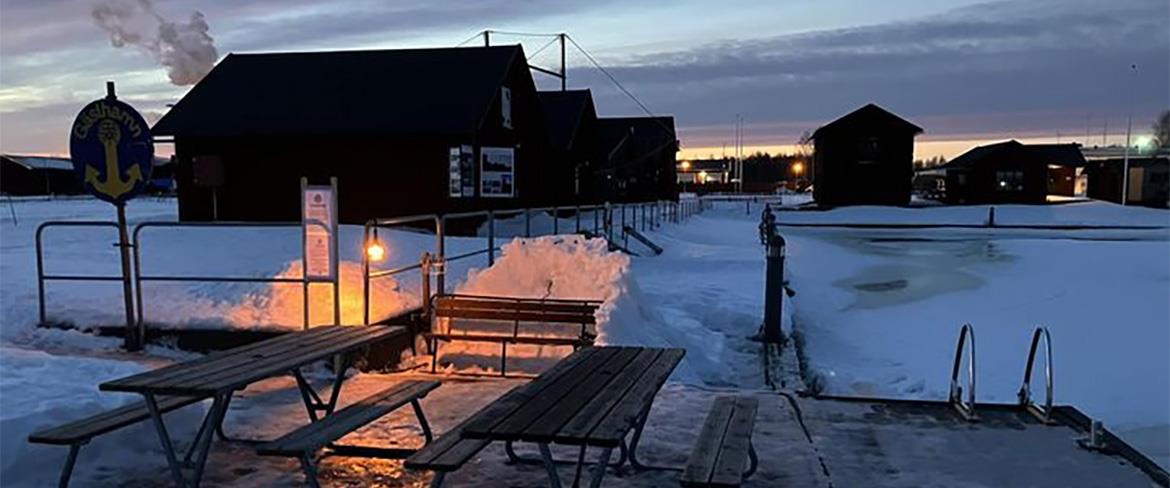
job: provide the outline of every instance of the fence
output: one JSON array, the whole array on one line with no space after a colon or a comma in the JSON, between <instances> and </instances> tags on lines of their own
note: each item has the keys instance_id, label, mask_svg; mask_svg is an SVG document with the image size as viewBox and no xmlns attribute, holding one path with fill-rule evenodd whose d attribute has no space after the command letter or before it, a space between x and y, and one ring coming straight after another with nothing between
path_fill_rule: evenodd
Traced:
<instances>
[{"instance_id":1,"label":"fence","mask_svg":"<svg viewBox=\"0 0 1170 488\"><path fill-rule=\"evenodd\" d=\"M445 289L446 264L452 262L486 254L488 266L493 264L499 248L496 244L497 218L522 215L524 219L524 237L533 237L532 216L548 213L553 216L551 234L559 234L562 230L561 214L571 213L573 232L614 240L616 236L624 240L626 225L644 230L656 228L668 221L680 222L704 210L709 204L698 198L685 198L680 200L581 206L530 208L482 211L440 215L434 214L369 220L364 224L363 244L368 245L378 230L428 222L435 235L434 253L428 267L436 279L436 290L441 294ZM309 285L325 281L305 279L303 263L301 277L275 277L153 274L144 271L141 257L144 246L143 230L155 228L300 228L302 222L191 222L149 221L137 224L132 231L132 280L135 300L134 319L140 337L144 337L146 305L143 292L144 284L152 282L257 283L301 284L304 301L304 327L309 327ZM125 278L119 275L46 274L43 248L44 230L54 227L106 227L117 230L117 223L101 221L47 221L38 226L35 237L39 316L41 323L47 323L46 283L50 281L99 281L122 282ZM487 234L484 248L448 257L446 253L447 226L452 220L480 218L485 220ZM423 262L387 269L372 269L368 254L362 252L363 324L369 324L371 281L418 270L424 283L429 283L428 276L422 276ZM335 320L340 312L340 286L334 286ZM340 261L337 265L340 274Z\"/></svg>"}]
</instances>

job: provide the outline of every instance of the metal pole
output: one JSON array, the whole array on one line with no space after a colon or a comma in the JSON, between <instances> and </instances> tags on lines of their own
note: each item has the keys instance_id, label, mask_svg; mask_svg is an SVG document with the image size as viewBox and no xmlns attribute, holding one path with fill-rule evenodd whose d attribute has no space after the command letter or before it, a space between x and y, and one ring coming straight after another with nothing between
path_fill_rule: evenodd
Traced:
<instances>
[{"instance_id":1,"label":"metal pole","mask_svg":"<svg viewBox=\"0 0 1170 488\"><path fill-rule=\"evenodd\" d=\"M422 304L422 308L424 315L429 317L430 311L430 283L431 257L430 253L424 252L421 257L420 270L422 277L421 284Z\"/></svg>"},{"instance_id":2,"label":"metal pole","mask_svg":"<svg viewBox=\"0 0 1170 488\"><path fill-rule=\"evenodd\" d=\"M436 217L435 220L437 239L437 252L438 256L436 261L438 268L436 276L436 290L439 295L445 293L445 270L446 266L445 253L445 218L440 217Z\"/></svg>"},{"instance_id":3,"label":"metal pole","mask_svg":"<svg viewBox=\"0 0 1170 488\"><path fill-rule=\"evenodd\" d=\"M531 237L531 214L530 209L524 209L525 221L525 237L527 238Z\"/></svg>"},{"instance_id":4,"label":"metal pole","mask_svg":"<svg viewBox=\"0 0 1170 488\"><path fill-rule=\"evenodd\" d=\"M485 30L484 32L483 30L484 43L484 47L490 47L490 30Z\"/></svg>"},{"instance_id":5,"label":"metal pole","mask_svg":"<svg viewBox=\"0 0 1170 488\"><path fill-rule=\"evenodd\" d=\"M141 271L140 248L139 227L134 232L132 236L132 248L134 285L136 304L136 327L139 337L145 337L144 310Z\"/></svg>"},{"instance_id":6,"label":"metal pole","mask_svg":"<svg viewBox=\"0 0 1170 488\"><path fill-rule=\"evenodd\" d=\"M42 233L45 225L41 224L36 230L35 239L36 261L37 274L38 294L39 324L44 324L46 320L45 287L42 243Z\"/></svg>"},{"instance_id":7,"label":"metal pole","mask_svg":"<svg viewBox=\"0 0 1170 488\"><path fill-rule=\"evenodd\" d=\"M493 210L488 210L488 217L489 222L488 229L488 265L491 266L494 264L494 254L495 250L494 239L494 222L495 222Z\"/></svg>"},{"instance_id":8,"label":"metal pole","mask_svg":"<svg viewBox=\"0 0 1170 488\"><path fill-rule=\"evenodd\" d=\"M560 50L561 64L561 91L566 91L567 87L566 53L566 34L562 33L559 36L561 52Z\"/></svg>"},{"instance_id":9,"label":"metal pole","mask_svg":"<svg viewBox=\"0 0 1170 488\"><path fill-rule=\"evenodd\" d=\"M581 208L579 204L575 208L575 233L581 233Z\"/></svg>"},{"instance_id":10,"label":"metal pole","mask_svg":"<svg viewBox=\"0 0 1170 488\"><path fill-rule=\"evenodd\" d=\"M554 206L552 210L553 224L553 235L559 235L559 214L558 207Z\"/></svg>"},{"instance_id":11,"label":"metal pole","mask_svg":"<svg viewBox=\"0 0 1170 488\"><path fill-rule=\"evenodd\" d=\"M784 290L784 272L785 240L781 235L772 233L768 241L766 264L764 334L764 343L781 343L783 339L781 324L782 320L782 306Z\"/></svg>"},{"instance_id":12,"label":"metal pole","mask_svg":"<svg viewBox=\"0 0 1170 488\"><path fill-rule=\"evenodd\" d=\"M123 295L125 311L126 327L124 342L125 348L130 351L136 351L142 348L144 337L139 336L134 313L134 293L131 274L130 244L127 229L124 202L116 205L119 234L119 243L123 284Z\"/></svg>"},{"instance_id":13,"label":"metal pole","mask_svg":"<svg viewBox=\"0 0 1170 488\"><path fill-rule=\"evenodd\" d=\"M341 271L341 264L339 258L339 228L338 219L339 213L338 208L337 177L331 177L330 181L331 189L331 207L332 219L330 233L331 231L331 254L333 281L334 326L341 325L341 305L340 301ZM339 356L335 360L335 366L339 368L341 367Z\"/></svg>"},{"instance_id":14,"label":"metal pole","mask_svg":"<svg viewBox=\"0 0 1170 488\"><path fill-rule=\"evenodd\" d=\"M363 307L363 325L370 325L370 265L368 252L370 241L370 220L363 227L362 268L362 285Z\"/></svg>"},{"instance_id":15,"label":"metal pole","mask_svg":"<svg viewBox=\"0 0 1170 488\"><path fill-rule=\"evenodd\" d=\"M310 306L309 287L310 289L307 261L307 230L304 219L305 211L305 205L304 196L307 185L307 178L301 177L301 190L300 194L301 202L301 215L302 223L301 227L302 253L302 267L303 323L303 329L306 330L310 327Z\"/></svg>"},{"instance_id":16,"label":"metal pole","mask_svg":"<svg viewBox=\"0 0 1170 488\"><path fill-rule=\"evenodd\" d=\"M1128 118L1126 134L1124 155L1123 162L1123 167L1122 182L1123 182L1121 199L1120 200L1122 205L1128 205L1128 197L1129 181L1130 177L1129 172L1129 160L1131 140L1132 122L1132 114L1131 112Z\"/></svg>"}]
</instances>

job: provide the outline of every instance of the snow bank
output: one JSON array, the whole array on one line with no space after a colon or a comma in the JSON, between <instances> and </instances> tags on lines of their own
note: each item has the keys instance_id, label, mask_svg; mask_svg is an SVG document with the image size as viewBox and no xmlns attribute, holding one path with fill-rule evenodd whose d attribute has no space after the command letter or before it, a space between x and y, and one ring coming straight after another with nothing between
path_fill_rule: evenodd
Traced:
<instances>
[{"instance_id":1,"label":"snow bank","mask_svg":"<svg viewBox=\"0 0 1170 488\"><path fill-rule=\"evenodd\" d=\"M989 209L995 207L995 223L1003 225L1069 225L1102 226L1170 226L1170 213L1165 210L1137 207L1128 207L1101 201L1090 201L1065 204L1039 205L995 205L937 206L922 208L910 208L871 206L851 206L822 211L781 212L777 216L777 220L782 223L890 224L937 224L985 225L988 221Z\"/></svg>"},{"instance_id":2,"label":"snow bank","mask_svg":"<svg viewBox=\"0 0 1170 488\"><path fill-rule=\"evenodd\" d=\"M43 352L0 347L0 432L0 484L7 486L54 486L68 451L66 447L28 444L27 436L34 431L91 415L135 401L137 397L130 395L98 392L97 385L101 382L141 372L144 368L136 363L103 359L51 355ZM166 465L156 434L148 423L142 423L99 437L81 450L74 478L86 476L84 472L111 465L158 468ZM205 409L202 405L194 405L169 413L166 418L169 430L184 439L192 437Z\"/></svg>"}]
</instances>

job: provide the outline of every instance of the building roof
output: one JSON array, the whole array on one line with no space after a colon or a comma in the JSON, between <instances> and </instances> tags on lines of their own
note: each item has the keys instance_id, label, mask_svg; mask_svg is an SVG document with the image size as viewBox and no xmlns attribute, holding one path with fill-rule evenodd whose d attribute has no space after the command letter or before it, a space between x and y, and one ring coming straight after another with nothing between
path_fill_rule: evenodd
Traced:
<instances>
[{"instance_id":1,"label":"building roof","mask_svg":"<svg viewBox=\"0 0 1170 488\"><path fill-rule=\"evenodd\" d=\"M1071 167L1080 167L1085 166L1086 162L1080 150L1080 145L1075 143L1065 144L1034 144L1026 145L1014 140L1009 140L1003 142L975 147L945 164L940 168L949 169L967 169L983 163L991 158L998 157L1013 151L1021 151L1040 163Z\"/></svg>"},{"instance_id":2,"label":"building roof","mask_svg":"<svg viewBox=\"0 0 1170 488\"><path fill-rule=\"evenodd\" d=\"M870 103L818 128L812 135L814 139L820 135L839 131L854 130L859 128L886 125L898 130L903 130L909 132L913 135L923 132L922 128L896 115L873 103Z\"/></svg>"},{"instance_id":3,"label":"building roof","mask_svg":"<svg viewBox=\"0 0 1170 488\"><path fill-rule=\"evenodd\" d=\"M610 117L598 119L598 130L603 156L610 157L621 150L632 156L626 162L634 163L665 149L677 150L678 141L675 132L674 119L670 116L656 116L654 117Z\"/></svg>"},{"instance_id":4,"label":"building roof","mask_svg":"<svg viewBox=\"0 0 1170 488\"><path fill-rule=\"evenodd\" d=\"M3 157L12 161L17 164L29 169L39 169L64 170L73 171L73 167L71 159L63 157L41 156L33 156L4 154Z\"/></svg>"},{"instance_id":5,"label":"building roof","mask_svg":"<svg viewBox=\"0 0 1170 488\"><path fill-rule=\"evenodd\" d=\"M152 128L158 135L324 134L343 133L411 134L466 133L475 129L494 100L512 65L525 59L521 46L240 54L229 54Z\"/></svg>"},{"instance_id":6,"label":"building roof","mask_svg":"<svg viewBox=\"0 0 1170 488\"><path fill-rule=\"evenodd\" d=\"M546 91L538 92L544 115L552 143L560 149L568 149L572 146L582 121L587 117L597 118L590 90L554 91Z\"/></svg>"}]
</instances>

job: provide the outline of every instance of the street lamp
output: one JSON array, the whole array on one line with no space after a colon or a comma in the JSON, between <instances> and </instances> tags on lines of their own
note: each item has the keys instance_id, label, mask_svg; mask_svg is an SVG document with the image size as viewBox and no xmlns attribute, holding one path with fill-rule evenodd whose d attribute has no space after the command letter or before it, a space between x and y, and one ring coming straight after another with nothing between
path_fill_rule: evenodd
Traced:
<instances>
[{"instance_id":1,"label":"street lamp","mask_svg":"<svg viewBox=\"0 0 1170 488\"><path fill-rule=\"evenodd\" d=\"M1132 126L1132 103L1130 103L1128 109L1127 127L1123 163L1123 170L1122 179L1123 185L1121 199L1122 206L1128 205L1129 171L1129 161ZM1131 72L1135 74L1137 69L1136 64L1131 64Z\"/></svg>"},{"instance_id":2,"label":"street lamp","mask_svg":"<svg viewBox=\"0 0 1170 488\"><path fill-rule=\"evenodd\" d=\"M793 174L798 177L803 173L804 167L803 163L798 161L798 162L793 163L791 169Z\"/></svg>"}]
</instances>

